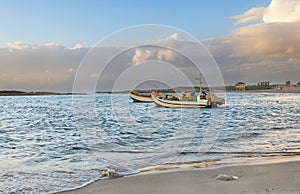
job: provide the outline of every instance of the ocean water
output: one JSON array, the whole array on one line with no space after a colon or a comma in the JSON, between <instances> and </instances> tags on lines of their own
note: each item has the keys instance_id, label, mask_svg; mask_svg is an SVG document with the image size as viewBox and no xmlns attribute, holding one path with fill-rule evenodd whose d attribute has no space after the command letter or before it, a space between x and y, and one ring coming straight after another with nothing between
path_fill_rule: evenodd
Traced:
<instances>
[{"instance_id":1,"label":"ocean water","mask_svg":"<svg viewBox=\"0 0 300 194\"><path fill-rule=\"evenodd\" d=\"M52 193L73 188L77 188L99 179L102 172L107 169L112 169L128 174L136 172L141 168L169 163L182 163L196 161L203 161L227 158L252 157L259 157L267 155L283 155L287 153L300 154L300 94L270 94L226 93L226 106L214 109L170 109L158 107L151 103L132 103L127 94L108 94L65 96L24 96L0 97L0 193Z\"/></svg>"}]
</instances>

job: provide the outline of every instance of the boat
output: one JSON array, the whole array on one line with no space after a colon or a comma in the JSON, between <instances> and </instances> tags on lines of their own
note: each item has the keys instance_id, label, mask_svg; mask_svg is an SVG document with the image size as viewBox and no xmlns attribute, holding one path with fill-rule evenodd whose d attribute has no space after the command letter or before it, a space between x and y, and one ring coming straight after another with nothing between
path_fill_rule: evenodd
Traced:
<instances>
[{"instance_id":1,"label":"boat","mask_svg":"<svg viewBox=\"0 0 300 194\"><path fill-rule=\"evenodd\" d=\"M204 92L200 92L199 96L194 93L183 93L183 95L181 98L179 95L175 94L167 95L163 96L152 92L151 97L154 103L158 106L169 108L211 108L216 107L225 103L225 99L221 98L218 98L217 96L210 92L208 94Z\"/></svg>"},{"instance_id":2,"label":"boat","mask_svg":"<svg viewBox=\"0 0 300 194\"><path fill-rule=\"evenodd\" d=\"M129 91L128 93L130 97L133 101L134 102L139 102L148 103L153 102L153 101L150 94L138 93L140 92L133 91Z\"/></svg>"}]
</instances>

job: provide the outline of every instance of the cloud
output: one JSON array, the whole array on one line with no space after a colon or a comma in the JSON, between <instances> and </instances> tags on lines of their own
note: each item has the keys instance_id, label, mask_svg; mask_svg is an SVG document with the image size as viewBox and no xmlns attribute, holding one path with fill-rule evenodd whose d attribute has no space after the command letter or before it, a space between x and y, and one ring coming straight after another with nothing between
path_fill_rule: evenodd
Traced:
<instances>
[{"instance_id":1,"label":"cloud","mask_svg":"<svg viewBox=\"0 0 300 194\"><path fill-rule=\"evenodd\" d=\"M178 40L179 38L179 37L178 33L176 33L172 34L169 38L169 39Z\"/></svg>"},{"instance_id":2,"label":"cloud","mask_svg":"<svg viewBox=\"0 0 300 194\"><path fill-rule=\"evenodd\" d=\"M269 6L265 8L265 7L252 8L249 10L239 15L233 16L229 19L238 20L233 24L236 25L247 23L254 21L263 21L264 23L285 22L296 22L300 21L300 0L272 0Z\"/></svg>"},{"instance_id":3,"label":"cloud","mask_svg":"<svg viewBox=\"0 0 300 194\"><path fill-rule=\"evenodd\" d=\"M176 59L175 58L175 53L172 51L168 49L162 49L158 51L157 55L157 59L162 60L168 61Z\"/></svg>"},{"instance_id":4,"label":"cloud","mask_svg":"<svg viewBox=\"0 0 300 194\"><path fill-rule=\"evenodd\" d=\"M150 47L148 48L136 48L135 53L132 58L132 64L138 64L144 62L148 60L156 60L167 61L174 60L176 56L174 52L169 49L159 48ZM183 37L181 36L177 33L174 33L169 36L163 39L158 40L153 43L153 44L158 43L158 45L167 45L173 48L178 46L182 40Z\"/></svg>"},{"instance_id":5,"label":"cloud","mask_svg":"<svg viewBox=\"0 0 300 194\"><path fill-rule=\"evenodd\" d=\"M17 50L21 50L25 49L32 48L32 45L27 44L20 42L11 42L13 43L8 43L7 45L9 50L15 50L13 49Z\"/></svg>"},{"instance_id":6,"label":"cloud","mask_svg":"<svg viewBox=\"0 0 300 194\"><path fill-rule=\"evenodd\" d=\"M214 57L222 72L226 84L232 84L238 81L244 81L248 84L263 80L269 80L274 83L281 82L288 80L298 82L300 71L299 65L300 57L300 42L298 34L300 23L265 23L239 28L226 36L204 40L203 43L209 50ZM42 45L33 46L29 45L33 49L24 49L17 52L11 52L6 48L0 48L0 89L52 90L57 91L71 91L76 72L83 58L91 47L86 47L79 49L71 49L55 44L49 44L48 46ZM82 89L91 84L91 81L100 76L100 81L99 90L103 89L110 90L114 85L115 80L117 80L119 75L136 64L148 61L154 65L153 67L159 67L159 61L166 62L173 65L175 69L183 72L190 78L198 77L199 71L184 57L172 50L168 49L168 46L174 49L183 48L192 56L199 58L201 65L207 63L197 51L197 42L189 41L175 40L166 44L166 48L154 47L143 47L131 50L124 53L121 52L124 48L104 47L97 47L94 55L88 59L93 65L81 69L85 75ZM101 75L97 71L98 67L106 64L104 59L110 58L120 52L123 54L113 59ZM159 76L172 78L169 72L163 71ZM121 83L125 86L134 83L136 78L132 78L128 83ZM148 76L148 72L140 72L139 77L142 78Z\"/></svg>"},{"instance_id":7,"label":"cloud","mask_svg":"<svg viewBox=\"0 0 300 194\"><path fill-rule=\"evenodd\" d=\"M265 45L263 49L255 46L256 42L251 39L247 40L251 34L248 36L236 37L237 35L232 34L225 37L221 37L204 41L204 43L214 57L222 72L226 84L232 84L238 81L243 81L249 84L253 84L263 80L268 80L274 83L283 83L288 80L294 82L298 82L300 73L299 62L299 52L295 52L292 54L287 54L281 46L276 44L272 45L279 50L275 50L266 49L272 47L271 45L267 46L269 43ZM257 42L259 42L258 36L254 36L253 39L257 39Z\"/></svg>"},{"instance_id":8,"label":"cloud","mask_svg":"<svg viewBox=\"0 0 300 194\"><path fill-rule=\"evenodd\" d=\"M73 47L69 49L74 50L83 48L85 47L81 44L77 44Z\"/></svg>"},{"instance_id":9,"label":"cloud","mask_svg":"<svg viewBox=\"0 0 300 194\"><path fill-rule=\"evenodd\" d=\"M291 15L283 11L281 16L277 8L281 4L283 10L288 10L281 1L273 0L268 8L254 8L239 16L234 16L238 24L259 20L263 21L257 24L237 28L229 34L221 37L207 39L202 41L211 53L222 71L225 83L233 84L237 81L244 81L249 84L264 80L269 80L274 83L287 81L298 82L300 71L299 65L300 57L300 37L298 33L300 29L300 22L294 22L297 14L291 11ZM79 66L91 47L78 44L72 48L53 43L49 43L41 45L32 45L19 42L7 43L7 48L0 48L0 89L52 90L61 91L71 91L75 77L75 71L80 70ZM99 77L100 83L97 87L108 90L112 88L119 75L131 68L143 69L144 65L131 65L143 63L157 67L161 64L172 64L175 69L183 72L190 78L198 77L199 72L187 58L181 52L177 53L176 50L183 50L187 52L190 58L198 58L197 62L206 68L205 64L209 64L208 58L203 55L206 51L205 47L201 54L198 49L199 44L197 40L192 40L179 33L171 33L167 38L149 42L163 47L150 46L137 48L122 52L127 48L110 46L100 47L94 47L94 51L85 59L90 65L81 69L83 81L82 88L84 89L91 85ZM175 80L169 72L163 70L159 76L166 77L170 80ZM100 75L99 66L106 65L109 60L104 73ZM121 83L125 86L135 83L136 78L132 78L128 83ZM139 77L143 78L149 76L148 72L140 72ZM292 3L294 10L298 10L298 4Z\"/></svg>"},{"instance_id":10,"label":"cloud","mask_svg":"<svg viewBox=\"0 0 300 194\"><path fill-rule=\"evenodd\" d=\"M272 1L267 9L264 11L263 20L265 23L282 22L296 22L300 21L300 0L272 0Z\"/></svg>"},{"instance_id":11,"label":"cloud","mask_svg":"<svg viewBox=\"0 0 300 194\"><path fill-rule=\"evenodd\" d=\"M231 61L231 63L235 64L235 70L241 74L247 75L248 78L253 77L253 79L262 79L262 77L272 80L292 79L296 81L296 74L300 74L299 62L300 60L300 38L299 34L300 26L300 0L292 0L288 1L284 0L272 0L269 6L265 8L253 8L246 12L240 15L231 18L237 20L236 24L246 23L251 21L260 20L263 22L261 23L238 28L228 35L224 37L221 42L230 47L230 53L227 58L225 55L223 61Z\"/></svg>"},{"instance_id":12,"label":"cloud","mask_svg":"<svg viewBox=\"0 0 300 194\"><path fill-rule=\"evenodd\" d=\"M135 53L132 58L132 64L137 64L150 60L151 60L170 61L175 59L176 58L176 54L172 51L170 49L158 48L149 46L149 48L137 48L135 51Z\"/></svg>"},{"instance_id":13,"label":"cloud","mask_svg":"<svg viewBox=\"0 0 300 194\"><path fill-rule=\"evenodd\" d=\"M153 56L153 52L151 50L143 49L137 49L135 50L135 54L132 58L132 63L135 64L141 63L147 60L151 57Z\"/></svg>"},{"instance_id":14,"label":"cloud","mask_svg":"<svg viewBox=\"0 0 300 194\"><path fill-rule=\"evenodd\" d=\"M40 45L38 45L26 44L22 42L12 42L7 44L7 48L11 51L16 50L33 49L41 49L39 48L48 49L62 49L65 47L63 46L53 42L48 43Z\"/></svg>"},{"instance_id":15,"label":"cloud","mask_svg":"<svg viewBox=\"0 0 300 194\"><path fill-rule=\"evenodd\" d=\"M47 43L39 46L38 48L43 49L65 49L64 46L58 44L53 42L49 42L51 43Z\"/></svg>"},{"instance_id":16,"label":"cloud","mask_svg":"<svg viewBox=\"0 0 300 194\"><path fill-rule=\"evenodd\" d=\"M258 21L263 19L263 15L264 15L265 8L261 7L257 8L253 8L247 11L240 15L233 16L229 19L238 20L233 24L236 25L237 25L254 21Z\"/></svg>"},{"instance_id":17,"label":"cloud","mask_svg":"<svg viewBox=\"0 0 300 194\"><path fill-rule=\"evenodd\" d=\"M55 47L59 46L59 44L52 42L48 43L47 43L41 46L50 47Z\"/></svg>"},{"instance_id":18,"label":"cloud","mask_svg":"<svg viewBox=\"0 0 300 194\"><path fill-rule=\"evenodd\" d=\"M16 42L7 44L7 48L0 48L0 67L1 71L0 76L0 89L40 90L69 91L71 90L74 77L74 73L81 61L87 50L83 49L76 51L70 50L60 45L53 43L41 45L31 45L20 42Z\"/></svg>"},{"instance_id":19,"label":"cloud","mask_svg":"<svg viewBox=\"0 0 300 194\"><path fill-rule=\"evenodd\" d=\"M238 55L249 56L274 57L281 57L299 54L300 50L300 38L298 34L300 27L300 22L295 23L278 23L262 24L254 25L237 29L226 38L224 42L233 44Z\"/></svg>"},{"instance_id":20,"label":"cloud","mask_svg":"<svg viewBox=\"0 0 300 194\"><path fill-rule=\"evenodd\" d=\"M137 64L150 60L165 61L163 62L170 61L181 60L179 55L181 54L177 53L176 52L176 48L184 48L185 46L189 47L194 48L195 44L198 45L198 42L193 41L192 42L188 36L177 33L174 33L169 36L165 38L156 40L149 44L158 45L156 46L152 46L140 47L136 49L132 57L131 64ZM192 53L193 52L195 51L191 50L193 49L187 48L188 50L190 49ZM168 49L171 48L175 50Z\"/></svg>"},{"instance_id":21,"label":"cloud","mask_svg":"<svg viewBox=\"0 0 300 194\"><path fill-rule=\"evenodd\" d=\"M228 64L236 71L236 75L244 75L249 81L254 82L254 80L270 80L274 82L281 82L285 80L292 80L296 81L300 78L297 78L296 74L300 74L299 62L300 60L300 37L298 33L300 29L300 22L278 22L274 23L263 23L240 28L237 29L223 39L222 43L230 48L227 58L224 54L222 61L226 63L230 62L235 65Z\"/></svg>"}]
</instances>

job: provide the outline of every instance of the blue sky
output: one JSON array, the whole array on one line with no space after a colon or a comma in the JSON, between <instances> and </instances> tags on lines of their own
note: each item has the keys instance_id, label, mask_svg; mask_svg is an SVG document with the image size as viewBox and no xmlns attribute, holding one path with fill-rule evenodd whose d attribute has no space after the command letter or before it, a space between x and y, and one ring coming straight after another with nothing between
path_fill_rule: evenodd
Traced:
<instances>
[{"instance_id":1,"label":"blue sky","mask_svg":"<svg viewBox=\"0 0 300 194\"><path fill-rule=\"evenodd\" d=\"M179 56L169 48L175 50L184 49L186 55L199 59L199 64L208 65L206 58L196 50L199 40L208 52L208 56L213 57L221 72L225 85L234 85L238 80L250 84L268 80L272 83L285 83L288 79L294 83L299 82L300 40L299 34L300 28L300 0L247 0L171 1L156 0L142 1L108 0L102 1L78 0L0 0L0 89L71 91L80 69L80 63L85 60L92 64L85 68L82 87L93 85L99 75L103 75L103 83L107 83L107 89L113 85L117 76L116 72L127 71L149 61L171 64L188 75L191 79L200 74L192 68L187 68L187 63L184 56ZM114 59L116 63L104 74L97 70L98 67L105 67L109 59ZM165 69L161 69L159 76L170 78L170 82L176 81L169 71ZM97 48L93 56L87 57L94 45L106 38ZM159 49L152 47L143 48L143 44L163 44L163 48ZM141 71L139 75L141 79L151 76L147 71ZM119 31L121 29L136 25L140 27ZM193 40L185 37L185 32L193 36ZM160 24L165 26L152 25L148 26L139 26L144 24ZM137 83L129 79L124 84ZM138 45L133 51L127 48ZM125 52L121 57L117 53ZM166 28L166 25L177 28ZM106 37L118 31L115 35Z\"/></svg>"},{"instance_id":2,"label":"blue sky","mask_svg":"<svg viewBox=\"0 0 300 194\"><path fill-rule=\"evenodd\" d=\"M255 0L247 1L239 0L183 1L163 1L159 0L145 1L135 1L131 0L127 1L117 0L88 1L80 0L42 0L2 0L0 3L0 46L3 47L9 42L23 42L29 44L42 44L50 42L54 42L69 47L79 43L85 45L92 45L105 36L119 29L134 25L147 24L159 24L170 25L186 31L198 38L202 39L224 35L230 33L234 28L233 21L228 18L234 15L240 14L253 7L266 7L270 2L270 0Z\"/></svg>"}]
</instances>

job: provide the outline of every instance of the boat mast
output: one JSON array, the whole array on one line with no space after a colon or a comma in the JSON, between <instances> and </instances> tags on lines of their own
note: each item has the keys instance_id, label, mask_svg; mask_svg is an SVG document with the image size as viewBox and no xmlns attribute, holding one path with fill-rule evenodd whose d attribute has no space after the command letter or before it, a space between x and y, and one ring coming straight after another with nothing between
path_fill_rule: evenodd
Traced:
<instances>
[{"instance_id":1,"label":"boat mast","mask_svg":"<svg viewBox=\"0 0 300 194\"><path fill-rule=\"evenodd\" d=\"M198 77L194 79L197 80L199 81L200 92L199 90L199 93L203 92L202 91L202 73L201 75L200 73L199 78Z\"/></svg>"},{"instance_id":2,"label":"boat mast","mask_svg":"<svg viewBox=\"0 0 300 194\"><path fill-rule=\"evenodd\" d=\"M154 83L153 88L155 88L151 91L154 91L156 94L158 91L158 85L157 87Z\"/></svg>"}]
</instances>

